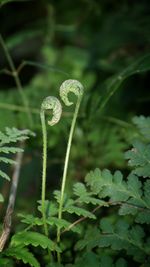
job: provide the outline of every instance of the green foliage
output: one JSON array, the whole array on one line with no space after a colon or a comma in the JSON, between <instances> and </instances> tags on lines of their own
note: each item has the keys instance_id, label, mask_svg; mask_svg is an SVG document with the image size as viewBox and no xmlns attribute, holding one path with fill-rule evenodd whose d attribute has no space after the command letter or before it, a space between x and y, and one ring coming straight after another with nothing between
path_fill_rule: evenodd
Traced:
<instances>
[{"instance_id":1,"label":"green foliage","mask_svg":"<svg viewBox=\"0 0 150 267\"><path fill-rule=\"evenodd\" d=\"M26 246L30 244L32 244L32 246L36 246L34 247L40 246L44 249L48 248L49 249L53 251L60 251L59 247L52 241L44 235L37 232L27 231L22 231L24 232L19 232L13 236L11 242L11 246L20 246L18 245Z\"/></svg>"},{"instance_id":2,"label":"green foliage","mask_svg":"<svg viewBox=\"0 0 150 267\"><path fill-rule=\"evenodd\" d=\"M129 224L123 220L118 220L116 224L112 223L109 218L102 218L100 224L100 230L99 232L97 228L97 232L95 236L91 234L91 229L86 232L85 239L78 241L76 245L76 249L80 250L86 248L90 250L96 247L111 247L112 250L116 250L118 251L122 250L126 250L127 255L132 255L135 261L142 262L143 262L147 255L149 255L149 250L144 243L144 238L145 234L141 226L136 225L131 228L129 228ZM90 234L91 238L89 240L87 239Z\"/></svg>"},{"instance_id":3,"label":"green foliage","mask_svg":"<svg viewBox=\"0 0 150 267\"><path fill-rule=\"evenodd\" d=\"M4 267L7 266L13 267L13 261L11 259L7 258L0 258L0 266Z\"/></svg>"},{"instance_id":4,"label":"green foliage","mask_svg":"<svg viewBox=\"0 0 150 267\"><path fill-rule=\"evenodd\" d=\"M0 161L1 165L3 163L13 165L11 164L16 164L15 160L8 158L9 157L4 155L6 154L14 154L18 152L23 152L23 149L15 146L12 146L12 143L22 142L26 140L31 136L34 136L34 133L29 130L19 130L15 128L11 128L7 127L6 126L5 133L0 131L0 154L3 156L0 156ZM0 176L5 179L9 181L10 181L10 178L7 173L3 171L0 168ZM3 197L0 193L0 202L3 202Z\"/></svg>"},{"instance_id":5,"label":"green foliage","mask_svg":"<svg viewBox=\"0 0 150 267\"><path fill-rule=\"evenodd\" d=\"M31 266L36 267L40 267L40 265L36 258L34 256L31 252L29 252L28 248L21 246L17 246L15 247L11 247L6 250L5 255L8 256L15 258L18 260L20 260L25 264L29 264Z\"/></svg>"},{"instance_id":6,"label":"green foliage","mask_svg":"<svg viewBox=\"0 0 150 267\"><path fill-rule=\"evenodd\" d=\"M112 77L105 81L103 85L103 92L101 95L100 100L97 100L97 102L93 104L93 106L101 110L102 110L107 103L111 96L120 88L121 88L121 85L124 81L126 79L132 75L136 74L137 73L148 71L150 68L150 54L148 54L143 57L136 60L129 66L122 71L114 75L114 77Z\"/></svg>"},{"instance_id":7,"label":"green foliage","mask_svg":"<svg viewBox=\"0 0 150 267\"><path fill-rule=\"evenodd\" d=\"M139 116L137 118L137 116L133 118L133 122L137 127L142 135L143 135L144 139L144 140L149 142L150 140L150 119L149 117Z\"/></svg>"},{"instance_id":8,"label":"green foliage","mask_svg":"<svg viewBox=\"0 0 150 267\"><path fill-rule=\"evenodd\" d=\"M90 203L94 205L99 205L103 206L108 205L105 202L99 199L92 197L92 195L95 195L91 192L88 192L87 189L83 183L76 183L73 188L74 194L79 197L78 198L76 201L80 203L84 203L88 204Z\"/></svg>"},{"instance_id":9,"label":"green foliage","mask_svg":"<svg viewBox=\"0 0 150 267\"><path fill-rule=\"evenodd\" d=\"M134 172L136 174L139 176L143 176L144 178L149 177L150 177L150 145L147 145L139 141L134 141L132 150L126 152L126 158L129 159L129 165L135 167Z\"/></svg>"},{"instance_id":10,"label":"green foliage","mask_svg":"<svg viewBox=\"0 0 150 267\"><path fill-rule=\"evenodd\" d=\"M28 115L31 115L33 123L32 129L37 133L37 138L27 146L22 168L20 187L18 191L18 199L16 207L22 224L13 215L12 229L14 233L4 249L0 255L0 266L7 266L14 267L18 266L73 267L124 267L131 266L150 267L150 233L149 229L150 219L150 118L148 117L150 93L148 89L150 64L149 43L149 31L150 27L149 10L149 5L147 0L131 2L127 0L115 1L78 1L56 1L0 0L1 13L0 20L5 45L0 45L0 67L0 109L6 113L0 118L0 139L0 171L1 181L10 180L10 170L5 169L15 163L14 154L21 151L16 143L26 140L32 133L27 130L17 130L14 126L24 129L29 128ZM46 200L43 206L40 199L37 209L31 207L39 195L39 184L38 179L42 172L38 169L41 158L41 132L39 114L42 100L50 94L57 96L59 87L64 79L77 79L83 83L85 90L82 106L71 149L70 159L71 163L68 169L67 186L63 198L60 191L51 192L55 188L59 188L64 155L70 123L73 113L73 109L63 109L63 120L55 127L48 129L47 182ZM43 234L43 224L42 211L48 231ZM62 216L58 219L59 207L62 203ZM5 194L7 190L7 182L3 189ZM73 96L69 95L70 100L77 100ZM17 94L23 95L24 102ZM4 197L0 195L0 203ZM1 209L3 215L5 206ZM16 71L11 68L13 64ZM60 231L60 243L58 236Z\"/></svg>"},{"instance_id":11,"label":"green foliage","mask_svg":"<svg viewBox=\"0 0 150 267\"><path fill-rule=\"evenodd\" d=\"M75 265L71 265L77 267L83 266L84 267L91 267L89 266L98 267L96 266L105 267L127 267L127 265L126 261L122 258L120 258L114 263L112 258L108 255L103 255L99 256L92 252L86 252L82 257L77 260Z\"/></svg>"},{"instance_id":12,"label":"green foliage","mask_svg":"<svg viewBox=\"0 0 150 267\"><path fill-rule=\"evenodd\" d=\"M63 218L57 219L58 207L60 200L60 191L54 191L54 197L55 201L50 201L46 200L46 222L49 228L49 231L56 235L57 229L61 229L62 233L72 231L79 234L80 238L74 243L76 253L81 250L83 254L77 257L74 264L67 266L77 267L83 265L88 266L93 266L126 267L128 263L128 258L140 263L149 262L149 238L143 225L150 225L150 186L149 175L145 176L144 172L148 165L149 145L147 136L148 130L147 124L149 119L141 116L133 119L138 128L138 134L136 134L136 141L132 142L134 147L126 153L126 158L130 159L129 163L133 169L129 175L125 179L123 174L119 171L112 172L106 169L102 170L97 168L86 175L84 182L78 182L73 185L73 191L71 196L65 193L64 198L64 202L62 211ZM30 245L35 246L40 246L45 249L48 248L51 250L61 251L55 243L42 234L38 232L29 231L30 228L43 226L43 222L42 218L36 217L30 214L20 214L21 221L28 225L27 231L19 232L12 237L11 246L26 246ZM115 209L118 213L108 215L99 220L97 214L103 209ZM143 169L143 173L139 176L137 169L141 165ZM125 259L118 257L124 251L125 253ZM41 200L37 209L41 212ZM85 228L77 226L81 221ZM99 254L99 249L102 249L103 252ZM140 125L143 124L144 130ZM58 265L55 262L53 266ZM107 250L112 252L107 252Z\"/></svg>"}]
</instances>

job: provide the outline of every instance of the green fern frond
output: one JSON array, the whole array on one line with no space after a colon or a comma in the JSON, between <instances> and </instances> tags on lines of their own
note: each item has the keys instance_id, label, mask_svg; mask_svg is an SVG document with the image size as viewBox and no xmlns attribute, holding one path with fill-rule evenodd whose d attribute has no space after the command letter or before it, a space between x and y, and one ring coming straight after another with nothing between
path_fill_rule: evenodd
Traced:
<instances>
[{"instance_id":1,"label":"green fern frond","mask_svg":"<svg viewBox=\"0 0 150 267\"><path fill-rule=\"evenodd\" d=\"M92 213L85 209L74 205L69 202L73 202L70 200L69 199L68 204L67 202L63 209L63 212L67 212L71 214L73 214L73 213L79 216L88 217L86 218L96 219L96 216Z\"/></svg>"},{"instance_id":2,"label":"green fern frond","mask_svg":"<svg viewBox=\"0 0 150 267\"><path fill-rule=\"evenodd\" d=\"M0 147L0 153L7 153L5 154L13 153L14 154L18 152L23 152L23 149L16 147L9 147L3 146L5 147Z\"/></svg>"},{"instance_id":3,"label":"green fern frond","mask_svg":"<svg viewBox=\"0 0 150 267\"><path fill-rule=\"evenodd\" d=\"M85 180L88 186L90 186L91 190L97 194L102 198L109 196L111 201L126 201L129 197L130 194L128 190L127 189L126 183L123 180L123 175L120 173L122 172L116 171L113 176L109 170L105 170L101 171L100 169L95 169L95 170L86 175Z\"/></svg>"},{"instance_id":4,"label":"green fern frond","mask_svg":"<svg viewBox=\"0 0 150 267\"><path fill-rule=\"evenodd\" d=\"M52 251L56 251L61 252L60 248L52 241L46 236L37 232L27 231L23 231L15 234L12 238L11 242L11 246L15 246L22 245L26 246L30 245L35 246L35 247L40 246L44 249L50 249Z\"/></svg>"},{"instance_id":5,"label":"green fern frond","mask_svg":"<svg viewBox=\"0 0 150 267\"><path fill-rule=\"evenodd\" d=\"M106 202L99 199L100 198L93 197L94 193L92 192L88 192L87 189L83 183L79 183L79 182L74 185L73 190L75 195L78 196L78 199L76 199L76 202L89 204L90 203L94 205L108 206Z\"/></svg>"},{"instance_id":6,"label":"green fern frond","mask_svg":"<svg viewBox=\"0 0 150 267\"><path fill-rule=\"evenodd\" d=\"M16 164L16 161L13 160L8 158L2 157L0 157L0 162L3 162L7 164Z\"/></svg>"},{"instance_id":7,"label":"green fern frond","mask_svg":"<svg viewBox=\"0 0 150 267\"><path fill-rule=\"evenodd\" d=\"M127 267L127 262L122 258L116 259L114 263L113 257L112 257L104 252L100 256L95 253L91 251L87 251L89 252L85 252L81 257L79 257L76 261L75 267L92 267L90 266L95 267L99 266L100 267ZM74 265L69 266L72 267L74 267Z\"/></svg>"},{"instance_id":8,"label":"green fern frond","mask_svg":"<svg viewBox=\"0 0 150 267\"><path fill-rule=\"evenodd\" d=\"M119 214L124 216L125 215L130 214L134 216L135 217L135 221L142 224L145 223L149 224L150 222L150 181L148 180L144 183L143 188L142 196L141 194L139 195L143 197L141 197L138 202L136 198L136 200L132 198L127 201L126 203L122 203L122 204L119 210ZM140 188L139 189L140 191Z\"/></svg>"},{"instance_id":9,"label":"green fern frond","mask_svg":"<svg viewBox=\"0 0 150 267\"><path fill-rule=\"evenodd\" d=\"M32 225L30 226L35 226L35 225L39 226L43 225L43 220L40 218L36 217L31 214L23 214L19 213L18 216L21 217L21 222L27 224Z\"/></svg>"},{"instance_id":10,"label":"green fern frond","mask_svg":"<svg viewBox=\"0 0 150 267\"><path fill-rule=\"evenodd\" d=\"M14 246L16 247L12 247L8 248L5 252L5 255L11 257L18 259L16 260L21 260L24 264L28 264L33 267L40 267L40 265L36 258L34 256L31 252L29 252L28 248L21 246Z\"/></svg>"},{"instance_id":11,"label":"green fern frond","mask_svg":"<svg viewBox=\"0 0 150 267\"><path fill-rule=\"evenodd\" d=\"M98 228L91 229L94 227L92 227L86 231L85 237L77 242L76 247L77 250L81 250L85 248L88 250L92 250L92 249L97 247L102 248L110 247L113 250L119 251L124 250L126 251L127 255L132 255L135 261L139 262L143 262L147 255L149 255L149 248L145 246L144 242L145 234L142 228L138 225L131 227L129 225L125 220L119 220L115 223L114 223L109 219L111 218L102 218L100 224L100 230L98 230Z\"/></svg>"},{"instance_id":12,"label":"green fern frond","mask_svg":"<svg viewBox=\"0 0 150 267\"><path fill-rule=\"evenodd\" d=\"M135 225L134 227L129 228L129 224L123 220L118 220L116 224L111 223L111 221L107 218L103 218L100 223L101 232L100 234L100 238L98 244L99 247L109 247L109 246L114 250L120 250L118 251L125 249L128 255L132 255L135 260L139 262L143 262L146 256L149 252L149 249L144 246L144 240L145 234L143 230L139 225Z\"/></svg>"},{"instance_id":13,"label":"green fern frond","mask_svg":"<svg viewBox=\"0 0 150 267\"><path fill-rule=\"evenodd\" d=\"M19 141L23 141L29 138L29 136L35 136L35 134L31 131L27 129L23 130L17 130L19 129L12 127L14 128L10 128L6 127L6 132L5 134L0 131L0 146L3 146L4 144L15 143Z\"/></svg>"},{"instance_id":14,"label":"green fern frond","mask_svg":"<svg viewBox=\"0 0 150 267\"><path fill-rule=\"evenodd\" d=\"M119 215L124 216L130 214L134 216L136 222L141 223L145 223L150 224L150 182L148 179L142 186L142 184L138 177L132 173L128 176L125 182L121 173L117 171L113 176L109 170L100 171L99 169L94 170L96 171L91 172L87 175L85 179L88 185L94 193L96 191L100 199L105 198L109 198L108 205L115 205L113 204L119 205Z\"/></svg>"},{"instance_id":15,"label":"green fern frond","mask_svg":"<svg viewBox=\"0 0 150 267\"><path fill-rule=\"evenodd\" d=\"M19 130L15 128L8 128L8 126L5 130L6 133L4 133L0 131L0 154L2 154L2 156L0 156L0 163L10 164L14 164L17 163L13 160L9 158L4 156L3 154L10 154L10 153L14 154L19 152L23 152L23 149L18 147L12 146L11 143L15 143L19 141L23 141L29 138L29 136L34 136L34 133L29 130L25 129L26 130ZM9 181L10 181L10 178L4 171L0 170L0 176L5 179ZM11 144L10 145L10 146L7 145Z\"/></svg>"}]
</instances>

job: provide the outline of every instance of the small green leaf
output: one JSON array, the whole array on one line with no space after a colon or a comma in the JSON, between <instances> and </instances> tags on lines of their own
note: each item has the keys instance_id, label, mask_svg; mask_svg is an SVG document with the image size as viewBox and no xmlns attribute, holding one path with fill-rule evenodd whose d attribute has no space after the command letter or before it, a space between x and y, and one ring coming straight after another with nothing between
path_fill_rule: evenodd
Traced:
<instances>
[{"instance_id":1,"label":"small green leaf","mask_svg":"<svg viewBox=\"0 0 150 267\"><path fill-rule=\"evenodd\" d=\"M6 250L5 255L11 257L16 258L18 260L22 260L24 264L29 264L31 266L36 267L40 267L40 264L39 263L31 252L26 248L21 246L22 247L17 246L15 247L11 247Z\"/></svg>"},{"instance_id":2,"label":"small green leaf","mask_svg":"<svg viewBox=\"0 0 150 267\"><path fill-rule=\"evenodd\" d=\"M147 141L150 141L150 117L147 117L147 118L141 115L142 116L138 116L137 118L137 116L132 119L133 123L136 125L140 132Z\"/></svg>"},{"instance_id":3,"label":"small green leaf","mask_svg":"<svg viewBox=\"0 0 150 267\"><path fill-rule=\"evenodd\" d=\"M76 215L86 217L93 219L96 219L96 216L92 213L88 211L87 210L76 206L70 205L66 206L65 206L63 210L64 211L65 211L71 214L75 213Z\"/></svg>"},{"instance_id":4,"label":"small green leaf","mask_svg":"<svg viewBox=\"0 0 150 267\"><path fill-rule=\"evenodd\" d=\"M13 160L5 157L0 157L0 161L1 161L7 164L16 164L16 161Z\"/></svg>"},{"instance_id":5,"label":"small green leaf","mask_svg":"<svg viewBox=\"0 0 150 267\"><path fill-rule=\"evenodd\" d=\"M108 206L106 202L101 200L98 198L91 196L95 193L91 192L88 192L84 184L82 183L76 183L73 188L74 192L74 194L78 196L79 197L76 201L76 202L89 204L90 203L94 205Z\"/></svg>"},{"instance_id":6,"label":"small green leaf","mask_svg":"<svg viewBox=\"0 0 150 267\"><path fill-rule=\"evenodd\" d=\"M23 149L16 147L0 147L0 152L2 153L6 153L7 154L12 153L23 152Z\"/></svg>"},{"instance_id":7,"label":"small green leaf","mask_svg":"<svg viewBox=\"0 0 150 267\"><path fill-rule=\"evenodd\" d=\"M26 224L32 225L32 226L36 225L40 226L43 225L43 220L41 218L35 217L31 214L23 214L19 213L18 216L22 218L21 221L22 222Z\"/></svg>"},{"instance_id":8,"label":"small green leaf","mask_svg":"<svg viewBox=\"0 0 150 267\"><path fill-rule=\"evenodd\" d=\"M128 162L130 166L134 167L133 173L137 174L136 175L144 177L144 178L149 177L150 177L150 145L145 144L139 141L135 141L133 144L133 148L129 151L128 150L125 154L126 159L130 159L129 160Z\"/></svg>"},{"instance_id":9,"label":"small green leaf","mask_svg":"<svg viewBox=\"0 0 150 267\"><path fill-rule=\"evenodd\" d=\"M10 177L4 172L1 170L0 171L0 176L5 179L9 181L10 181Z\"/></svg>"},{"instance_id":10,"label":"small green leaf","mask_svg":"<svg viewBox=\"0 0 150 267\"><path fill-rule=\"evenodd\" d=\"M3 267L9 266L10 267L14 267L14 264L12 260L7 258L0 258L0 266Z\"/></svg>"},{"instance_id":11,"label":"small green leaf","mask_svg":"<svg viewBox=\"0 0 150 267\"><path fill-rule=\"evenodd\" d=\"M99 260L98 255L97 255L93 252L88 252L84 254L83 255L83 256L76 261L75 267L98 267L99 265Z\"/></svg>"},{"instance_id":12,"label":"small green leaf","mask_svg":"<svg viewBox=\"0 0 150 267\"><path fill-rule=\"evenodd\" d=\"M18 233L13 236L11 241L11 245L16 246L21 245L21 244L25 246L29 245L36 246L34 247L40 246L44 249L48 248L49 249L52 251L56 251L60 252L60 249L54 242L44 235L36 232L28 231L23 231Z\"/></svg>"}]
</instances>

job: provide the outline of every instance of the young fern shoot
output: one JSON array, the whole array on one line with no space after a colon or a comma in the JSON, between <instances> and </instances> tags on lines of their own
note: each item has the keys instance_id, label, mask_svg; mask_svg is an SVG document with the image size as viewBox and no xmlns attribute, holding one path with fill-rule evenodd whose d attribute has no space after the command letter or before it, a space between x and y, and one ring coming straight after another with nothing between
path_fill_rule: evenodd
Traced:
<instances>
[{"instance_id":1,"label":"young fern shoot","mask_svg":"<svg viewBox=\"0 0 150 267\"><path fill-rule=\"evenodd\" d=\"M64 196L66 181L68 166L69 159L71 146L74 130L80 106L84 90L83 86L82 85L79 81L70 79L63 82L60 88L60 96L62 100L66 106L69 106L73 104L73 102L70 102L68 98L68 93L70 92L74 93L77 97L77 100L75 109L71 125L69 136L66 153L65 160L63 175L61 188L60 203L59 202L58 218L61 219L62 217L62 210L63 206ZM58 227L57 236L57 242L60 242L60 230ZM60 257L58 254L58 259L60 262Z\"/></svg>"},{"instance_id":2,"label":"young fern shoot","mask_svg":"<svg viewBox=\"0 0 150 267\"><path fill-rule=\"evenodd\" d=\"M45 202L46 181L46 177L47 159L47 134L45 116L45 111L50 110L54 111L53 112L53 115L51 120L48 120L48 125L52 126L58 123L60 119L62 112L62 107L60 102L56 97L52 96L47 96L43 101L41 106L41 110L40 114L42 127L43 139L43 162L42 181L42 192L41 190L42 212L43 222L45 235L48 236L48 229L46 221Z\"/></svg>"}]
</instances>

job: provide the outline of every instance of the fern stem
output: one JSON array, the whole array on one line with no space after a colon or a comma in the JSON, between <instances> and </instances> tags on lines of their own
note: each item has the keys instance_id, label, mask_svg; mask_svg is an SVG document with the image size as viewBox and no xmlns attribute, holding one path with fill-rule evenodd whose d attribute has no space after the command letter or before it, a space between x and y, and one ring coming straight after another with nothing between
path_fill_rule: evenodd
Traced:
<instances>
[{"instance_id":1,"label":"fern stem","mask_svg":"<svg viewBox=\"0 0 150 267\"><path fill-rule=\"evenodd\" d=\"M43 135L43 162L42 179L42 183L41 198L42 204L41 202L42 214L44 228L44 232L47 237L48 237L48 227L46 222L46 218L45 201L46 184L46 176L47 160L47 133L46 129L45 114L44 110L41 110L40 116L41 116L42 133ZM48 249L48 254L51 259L51 254L49 250Z\"/></svg>"},{"instance_id":2,"label":"fern stem","mask_svg":"<svg viewBox=\"0 0 150 267\"><path fill-rule=\"evenodd\" d=\"M69 135L69 139L68 140L66 153L64 167L62 180L61 191L59 207L58 214L58 219L61 219L62 217L62 213L64 197L65 188L67 175L69 159L71 147L73 135L77 118L80 106L81 100L82 100L82 96L80 96L77 101L76 105L72 122ZM59 244L60 240L60 228L58 228L57 231L57 241ZM57 254L58 258L58 259L59 264L61 260L60 257L60 253Z\"/></svg>"},{"instance_id":3,"label":"fern stem","mask_svg":"<svg viewBox=\"0 0 150 267\"><path fill-rule=\"evenodd\" d=\"M44 111L41 111L41 122L42 126L43 140L43 162L42 179L42 189L41 193L42 207L42 212L43 220L45 235L48 236L48 230L46 221L45 206L45 199L46 183L46 176L47 160L47 135L45 119L45 115Z\"/></svg>"},{"instance_id":4,"label":"fern stem","mask_svg":"<svg viewBox=\"0 0 150 267\"><path fill-rule=\"evenodd\" d=\"M18 91L21 97L23 104L27 111L29 123L30 127L33 128L33 122L29 107L28 99L26 97L23 91L22 85L18 75L18 73L15 67L14 63L6 46L1 34L0 35L0 42L5 54L7 60L9 65L12 72L12 76L14 77L15 82L18 89Z\"/></svg>"}]
</instances>

